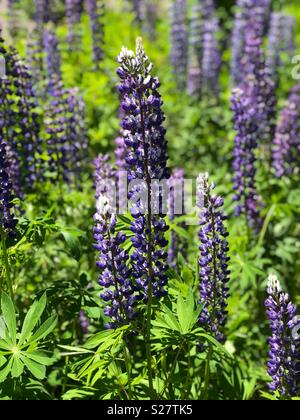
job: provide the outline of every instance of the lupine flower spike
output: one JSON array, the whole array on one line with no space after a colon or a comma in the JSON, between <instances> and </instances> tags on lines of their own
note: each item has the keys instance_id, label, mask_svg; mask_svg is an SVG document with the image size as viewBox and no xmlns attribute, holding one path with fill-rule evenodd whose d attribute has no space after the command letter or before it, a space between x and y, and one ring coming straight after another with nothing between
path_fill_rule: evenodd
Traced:
<instances>
[{"instance_id":1,"label":"lupine flower spike","mask_svg":"<svg viewBox=\"0 0 300 420\"><path fill-rule=\"evenodd\" d=\"M12 201L13 197L12 192L12 185L9 179L9 162L7 158L6 149L6 144L3 140L2 135L2 128L0 125L0 229L2 233L7 234L11 234L16 225L16 221L13 214L13 206Z\"/></svg>"},{"instance_id":2,"label":"lupine flower spike","mask_svg":"<svg viewBox=\"0 0 300 420\"><path fill-rule=\"evenodd\" d=\"M246 215L248 225L255 229L259 229L261 225L260 211L261 201L256 189L255 178L256 180L256 160L255 151L257 147L257 135L258 129L255 120L254 110L249 104L249 100L245 95L243 91L239 89L235 89L232 93L232 109L234 116L235 129L237 133L235 140L233 169L234 171L234 186L235 194L234 199L237 203L235 211L237 216L242 214Z\"/></svg>"},{"instance_id":3,"label":"lupine flower spike","mask_svg":"<svg viewBox=\"0 0 300 420\"><path fill-rule=\"evenodd\" d=\"M263 40L260 34L261 30L255 15L251 16L247 28L247 32L245 42L245 55L243 61L243 80L239 86L245 93L249 100L249 105L255 110L253 116L255 117L258 130L257 134L258 146L265 145L267 154L264 158L269 159L269 145L274 135L275 125L276 107L275 84L271 78L269 70L266 64L265 55L262 47Z\"/></svg>"},{"instance_id":4,"label":"lupine flower spike","mask_svg":"<svg viewBox=\"0 0 300 420\"><path fill-rule=\"evenodd\" d=\"M201 90L201 83L202 47L202 32L201 7L200 2L196 2L193 7L190 25L189 38L189 48L188 69L187 88L187 92L191 95L199 95Z\"/></svg>"},{"instance_id":5,"label":"lupine flower spike","mask_svg":"<svg viewBox=\"0 0 300 420\"><path fill-rule=\"evenodd\" d=\"M293 17L277 12L271 14L270 26L268 34L267 57L267 65L274 80L278 82L279 75L278 72L283 63L282 58L282 53L288 54L291 57L295 49L295 38L294 33L295 25L295 21Z\"/></svg>"},{"instance_id":6,"label":"lupine flower spike","mask_svg":"<svg viewBox=\"0 0 300 420\"><path fill-rule=\"evenodd\" d=\"M108 304L103 313L112 320L105 326L108 328L116 328L129 322L133 319L135 312L134 308L136 300L133 285L131 281L131 270L128 265L129 259L129 255L122 247L126 239L126 235L121 232L116 232L116 221L115 198L112 192L114 189L110 183L115 184L115 172L109 162L108 156L100 155L95 162L95 180L97 207L97 211L94 218L95 222L94 235L96 242L95 247L100 254L97 265L100 271L99 283L104 289L100 297Z\"/></svg>"},{"instance_id":7,"label":"lupine flower spike","mask_svg":"<svg viewBox=\"0 0 300 420\"><path fill-rule=\"evenodd\" d=\"M70 52L71 51L79 51L81 42L81 30L80 26L81 16L81 0L66 0L66 11L68 31L68 39L67 39Z\"/></svg>"},{"instance_id":8,"label":"lupine flower spike","mask_svg":"<svg viewBox=\"0 0 300 420\"><path fill-rule=\"evenodd\" d=\"M92 40L93 58L95 68L98 69L100 64L103 59L104 53L103 49L104 43L104 26L103 22L104 10L104 4L103 0L87 0L87 9L89 17L92 36Z\"/></svg>"},{"instance_id":9,"label":"lupine flower spike","mask_svg":"<svg viewBox=\"0 0 300 420\"><path fill-rule=\"evenodd\" d=\"M170 56L171 63L175 77L176 82L178 90L184 90L186 86L187 77L188 55L188 39L187 16L187 7L186 0L174 0L171 6L171 57Z\"/></svg>"},{"instance_id":10,"label":"lupine flower spike","mask_svg":"<svg viewBox=\"0 0 300 420\"><path fill-rule=\"evenodd\" d=\"M242 62L245 57L246 52L245 50L246 36L248 31L247 28L251 19L254 20L259 37L262 37L267 31L270 13L270 8L271 4L270 0L237 0L236 6L237 6L235 14L234 23L232 34L232 46L231 69L231 78L233 87L238 86L244 78Z\"/></svg>"},{"instance_id":11,"label":"lupine flower spike","mask_svg":"<svg viewBox=\"0 0 300 420\"><path fill-rule=\"evenodd\" d=\"M162 101L158 91L159 85L159 80L151 75L153 65L145 54L140 38L137 42L136 53L123 48L118 59L120 66L117 72L121 80L119 87L122 98L122 107L125 113L122 123L125 144L127 148L126 163L128 167L128 178L132 185L129 189L130 210L134 220L131 225L131 229L134 234L132 241L134 248L131 258L136 285L144 295L145 300L153 293L157 298L166 294L165 286L167 282L166 270L168 266L166 262L168 255L164 248L168 245L164 235L168 228L159 205L151 205L160 202L160 193L156 194L151 192L151 180L167 180L168 172L166 167L167 157L165 131L163 127L164 115L161 109ZM142 194L145 199L136 199Z\"/></svg>"},{"instance_id":12,"label":"lupine flower spike","mask_svg":"<svg viewBox=\"0 0 300 420\"><path fill-rule=\"evenodd\" d=\"M199 176L197 180L197 193L198 205L200 209L199 219L201 228L199 232L200 246L199 270L200 282L200 303L204 303L204 307L199 319L200 324L222 344L225 340L224 328L227 320L227 302L229 289L228 284L230 272L228 268L229 256L228 258L229 245L227 239L228 233L223 222L227 219L222 210L224 202L219 195L211 195L215 185L210 185L208 179L208 175L204 174Z\"/></svg>"},{"instance_id":13,"label":"lupine flower spike","mask_svg":"<svg viewBox=\"0 0 300 420\"><path fill-rule=\"evenodd\" d=\"M288 103L282 111L276 129L273 145L273 165L277 177L288 176L299 173L300 161L300 143L299 132L300 126L299 122L300 116L300 85L298 85L293 88L289 97Z\"/></svg>"},{"instance_id":14,"label":"lupine flower spike","mask_svg":"<svg viewBox=\"0 0 300 420\"><path fill-rule=\"evenodd\" d=\"M275 275L269 275L268 288L267 287L268 297L265 304L272 334L269 340L270 349L269 353L268 372L272 380L269 385L271 391L277 391L279 395L284 397L289 396L294 396L299 388L299 383L297 386L297 377L299 370L299 345L300 345L298 332L300 323L300 318L296 316L296 309L295 305L291 303L290 299L287 293L283 292L280 283Z\"/></svg>"}]
</instances>

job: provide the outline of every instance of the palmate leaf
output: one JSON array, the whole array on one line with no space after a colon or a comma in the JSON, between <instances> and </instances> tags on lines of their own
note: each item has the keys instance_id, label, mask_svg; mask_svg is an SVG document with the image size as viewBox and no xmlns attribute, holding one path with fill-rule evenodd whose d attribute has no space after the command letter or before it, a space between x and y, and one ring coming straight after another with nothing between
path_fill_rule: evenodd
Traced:
<instances>
[{"instance_id":1,"label":"palmate leaf","mask_svg":"<svg viewBox=\"0 0 300 420\"><path fill-rule=\"evenodd\" d=\"M177 305L177 315L180 325L181 333L185 334L189 333L193 328L197 321L202 310L204 305L197 307L195 312L195 304L194 295L191 287L188 292L187 299L183 299L181 295L178 296Z\"/></svg>"},{"instance_id":2,"label":"palmate leaf","mask_svg":"<svg viewBox=\"0 0 300 420\"><path fill-rule=\"evenodd\" d=\"M25 318L19 340L19 346L22 346L25 341L28 340L29 337L34 328L39 321L41 316L45 309L46 305L47 298L45 293L38 302L36 300L30 308Z\"/></svg>"},{"instance_id":3,"label":"palmate leaf","mask_svg":"<svg viewBox=\"0 0 300 420\"><path fill-rule=\"evenodd\" d=\"M27 352L25 353L26 357L38 363L42 364L46 366L51 366L49 365L53 364L54 359L49 357L48 357L46 353L41 351L33 351L31 352Z\"/></svg>"},{"instance_id":4,"label":"palmate leaf","mask_svg":"<svg viewBox=\"0 0 300 420\"><path fill-rule=\"evenodd\" d=\"M176 304L173 303L173 311L164 304L160 307L162 307L162 312L156 314L156 319L151 323L156 327L164 329L168 329L174 331L183 335L190 333L193 329L198 319L200 314L203 309L203 305L198 305L195 309L195 303L194 294L192 288L188 288L187 297L184 299L180 293L178 295Z\"/></svg>"},{"instance_id":5,"label":"palmate leaf","mask_svg":"<svg viewBox=\"0 0 300 420\"><path fill-rule=\"evenodd\" d=\"M57 321L56 316L51 317L40 326L34 334L35 327L39 323L46 306L47 299L45 294L38 300L33 303L26 316L20 334L17 334L16 318L14 306L11 298L3 293L1 309L3 314L1 326L1 331L4 338L0 339L0 354L1 360L0 367L0 382L5 381L10 373L12 378L19 378L23 373L25 367L35 378L40 380L45 378L46 372L46 366L50 366L55 359L48 357L47 353L43 351L39 351L39 341L48 335L55 328Z\"/></svg>"},{"instance_id":6,"label":"palmate leaf","mask_svg":"<svg viewBox=\"0 0 300 420\"><path fill-rule=\"evenodd\" d=\"M71 255L75 260L79 260L81 255L81 247L79 238L83 236L83 234L81 231L74 229L65 229L67 230L62 230L61 233L68 247L69 251Z\"/></svg>"},{"instance_id":7,"label":"palmate leaf","mask_svg":"<svg viewBox=\"0 0 300 420\"><path fill-rule=\"evenodd\" d=\"M6 293L2 293L1 306L4 321L7 327L9 335L14 345L15 343L16 345L16 332L17 334L16 325L16 318L15 311L13 303L11 299Z\"/></svg>"},{"instance_id":8,"label":"palmate leaf","mask_svg":"<svg viewBox=\"0 0 300 420\"><path fill-rule=\"evenodd\" d=\"M46 367L43 365L39 363L32 360L25 355L21 354L20 357L21 360L34 377L41 380L45 378L46 374Z\"/></svg>"},{"instance_id":9,"label":"palmate leaf","mask_svg":"<svg viewBox=\"0 0 300 420\"><path fill-rule=\"evenodd\" d=\"M28 341L27 344L31 344L33 342L41 340L47 336L53 331L57 324L57 317L58 316L54 315L53 316L47 319L38 329L32 336Z\"/></svg>"},{"instance_id":10,"label":"palmate leaf","mask_svg":"<svg viewBox=\"0 0 300 420\"><path fill-rule=\"evenodd\" d=\"M69 390L64 394L62 396L62 400L78 400L92 397L96 391L97 390L89 387L84 387L86 388L80 389Z\"/></svg>"}]
</instances>

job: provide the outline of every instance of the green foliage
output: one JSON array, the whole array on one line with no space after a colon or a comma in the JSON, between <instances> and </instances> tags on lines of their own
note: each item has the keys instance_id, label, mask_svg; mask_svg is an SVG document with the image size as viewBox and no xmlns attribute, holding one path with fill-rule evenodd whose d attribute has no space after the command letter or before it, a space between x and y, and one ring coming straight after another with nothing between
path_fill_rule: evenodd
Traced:
<instances>
[{"instance_id":1,"label":"green foliage","mask_svg":"<svg viewBox=\"0 0 300 420\"><path fill-rule=\"evenodd\" d=\"M17 328L17 318L13 302L7 294L2 293L1 304L0 331L0 383L4 382L9 375L13 378L20 378L26 369L35 378L41 380L45 378L46 374L46 366L52 365L55 359L44 350L45 344L44 339L55 329L57 321L56 316L52 316L41 324L41 317L46 307L46 294L43 295L40 300L36 300L29 309L26 315L21 328Z\"/></svg>"}]
</instances>

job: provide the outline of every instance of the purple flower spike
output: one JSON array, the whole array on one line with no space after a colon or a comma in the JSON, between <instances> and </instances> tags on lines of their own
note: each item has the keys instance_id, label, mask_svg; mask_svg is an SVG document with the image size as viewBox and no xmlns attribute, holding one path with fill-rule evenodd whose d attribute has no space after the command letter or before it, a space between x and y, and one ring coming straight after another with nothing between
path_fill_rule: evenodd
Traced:
<instances>
[{"instance_id":1,"label":"purple flower spike","mask_svg":"<svg viewBox=\"0 0 300 420\"><path fill-rule=\"evenodd\" d=\"M170 12L171 14L171 54L170 58L173 69L174 74L177 87L179 90L183 90L186 88L187 78L188 56L188 39L187 16L187 7L186 0L176 0L172 3Z\"/></svg>"},{"instance_id":2,"label":"purple flower spike","mask_svg":"<svg viewBox=\"0 0 300 420\"><path fill-rule=\"evenodd\" d=\"M256 30L259 37L262 37L267 31L271 7L271 0L237 0L237 7L234 20L234 24L232 34L232 47L231 70L231 78L233 86L238 86L242 81L244 77L242 61L243 61L246 54L245 48L246 44L246 37L248 32L247 27L251 19L255 24Z\"/></svg>"},{"instance_id":3,"label":"purple flower spike","mask_svg":"<svg viewBox=\"0 0 300 420\"><path fill-rule=\"evenodd\" d=\"M68 31L68 37L67 39L70 52L71 51L79 51L81 43L81 31L80 24L81 18L82 4L81 0L66 0L66 11Z\"/></svg>"},{"instance_id":4,"label":"purple flower spike","mask_svg":"<svg viewBox=\"0 0 300 420\"><path fill-rule=\"evenodd\" d=\"M275 136L273 142L273 165L277 177L280 178L284 175L289 176L295 173L299 173L300 161L300 141L299 134L300 126L299 122L300 118L300 85L298 85L293 88L289 97L288 103L282 111L276 129Z\"/></svg>"},{"instance_id":5,"label":"purple flower spike","mask_svg":"<svg viewBox=\"0 0 300 420\"><path fill-rule=\"evenodd\" d=\"M48 81L48 93L53 96L56 96L56 91L61 82L62 78L61 69L61 58L58 39L56 34L53 30L46 29L44 32L44 45L46 56L46 69Z\"/></svg>"},{"instance_id":6,"label":"purple flower spike","mask_svg":"<svg viewBox=\"0 0 300 420\"><path fill-rule=\"evenodd\" d=\"M247 30L245 45L245 54L243 62L243 80L240 86L249 100L249 104L253 110L253 116L256 120L257 128L258 126L257 139L259 145L264 144L268 147L274 136L275 126L276 106L275 85L270 76L270 73L265 61L265 57L262 46L263 41L260 35L259 27L256 20L250 19ZM264 157L269 159L269 156Z\"/></svg>"},{"instance_id":7,"label":"purple flower spike","mask_svg":"<svg viewBox=\"0 0 300 420\"><path fill-rule=\"evenodd\" d=\"M83 335L89 334L88 333L89 331L90 321L88 317L84 311L82 309L79 314L79 324Z\"/></svg>"},{"instance_id":8,"label":"purple flower spike","mask_svg":"<svg viewBox=\"0 0 300 420\"><path fill-rule=\"evenodd\" d=\"M200 303L204 303L204 307L199 319L200 324L217 339L221 343L225 342L224 328L227 320L227 302L229 289L228 284L230 272L228 268L229 257L228 256L229 247L227 239L228 233L224 225L226 218L222 211L223 199L217 195L212 196L213 185L209 185L208 180L208 174L198 176L197 187L198 205L200 209L199 219L201 228L199 232L200 244L199 272L200 278Z\"/></svg>"},{"instance_id":9,"label":"purple flower spike","mask_svg":"<svg viewBox=\"0 0 300 420\"><path fill-rule=\"evenodd\" d=\"M188 74L187 85L187 92L191 95L200 95L201 89L201 82L202 40L202 32L201 7L200 2L196 2L193 7L192 11L191 22L190 20L189 47Z\"/></svg>"},{"instance_id":10,"label":"purple flower spike","mask_svg":"<svg viewBox=\"0 0 300 420\"><path fill-rule=\"evenodd\" d=\"M277 12L271 14L270 26L268 34L267 57L267 65L274 80L277 82L279 76L278 72L283 63L282 60L282 53L289 54L291 57L295 49L295 37L294 33L295 27L295 21L293 17Z\"/></svg>"},{"instance_id":11,"label":"purple flower spike","mask_svg":"<svg viewBox=\"0 0 300 420\"><path fill-rule=\"evenodd\" d=\"M269 385L270 390L274 392L277 391L282 396L295 396L300 387L297 384L297 377L299 370L299 342L298 335L296 330L300 323L300 319L296 315L296 307L290 301L288 294L282 291L280 284L276 276L270 275L268 283L268 297L265 303L267 310L266 312L269 319L270 327L272 334L269 340L270 352L269 350L268 373L272 380Z\"/></svg>"},{"instance_id":12,"label":"purple flower spike","mask_svg":"<svg viewBox=\"0 0 300 420\"><path fill-rule=\"evenodd\" d=\"M168 267L166 262L168 255L165 249L167 242L164 235L168 228L165 222L159 203L161 198L159 190L157 196L151 189L152 180L162 181L168 179L168 171L166 167L167 159L167 143L165 139L165 131L163 124L165 118L162 109L162 101L158 89L160 85L158 79L151 75L152 65L145 53L140 39L138 39L136 53L123 48L118 59L120 66L117 71L121 81L119 88L122 98L122 107L125 114L122 123L124 142L127 148L126 159L128 170L128 179L131 184L128 197L131 201L130 210L134 218L131 229L134 234L132 241L134 248L131 258L136 285L142 292L145 300L153 293L157 298L166 294L165 286L167 282L166 271ZM146 199L136 199L142 194Z\"/></svg>"},{"instance_id":13,"label":"purple flower spike","mask_svg":"<svg viewBox=\"0 0 300 420\"><path fill-rule=\"evenodd\" d=\"M76 185L81 179L83 173L87 166L88 156L88 136L86 126L86 107L81 94L78 88L73 88L65 91L68 116L66 120L66 128L69 147L68 152L68 163L70 172L73 177Z\"/></svg>"},{"instance_id":14,"label":"purple flower spike","mask_svg":"<svg viewBox=\"0 0 300 420\"><path fill-rule=\"evenodd\" d=\"M6 152L6 144L3 140L3 132L0 124L0 227L2 232L8 233L12 233L16 225L16 221L13 215L13 206L12 201L13 197L12 192L12 185L9 178L9 161Z\"/></svg>"},{"instance_id":15,"label":"purple flower spike","mask_svg":"<svg viewBox=\"0 0 300 420\"><path fill-rule=\"evenodd\" d=\"M212 18L209 20L203 22L202 35L202 46L203 50L202 55L202 89L204 94L209 95L213 95L217 97L219 93L219 75L222 61L221 60L220 50L218 41L216 35L220 31L219 23L217 18Z\"/></svg>"},{"instance_id":16,"label":"purple flower spike","mask_svg":"<svg viewBox=\"0 0 300 420\"><path fill-rule=\"evenodd\" d=\"M134 288L131 279L131 270L128 266L129 260L129 255L122 247L126 239L126 235L121 232L116 232L116 224L117 220L113 203L115 199L112 194L113 188L110 188L109 183L115 184L115 172L109 162L109 157L101 155L95 160L95 179L97 206L97 211L94 218L95 222L94 232L95 244L95 249L100 253L97 265L100 271L99 284L104 289L100 296L104 302L109 303L104 311L104 315L112 319L105 327L110 329L116 328L128 323L135 317L135 311L136 297L134 293Z\"/></svg>"},{"instance_id":17,"label":"purple flower spike","mask_svg":"<svg viewBox=\"0 0 300 420\"><path fill-rule=\"evenodd\" d=\"M243 91L239 89L235 89L232 93L232 110L234 114L235 129L237 133L235 140L233 169L235 174L233 179L235 194L234 199L237 203L236 212L237 217L242 214L246 215L247 221L250 227L259 229L261 225L261 221L259 208L261 204L261 201L256 190L255 182L256 172L256 162L255 151L257 147L257 138L258 128L255 119L255 110L251 105L251 100L247 97Z\"/></svg>"},{"instance_id":18,"label":"purple flower spike","mask_svg":"<svg viewBox=\"0 0 300 420\"><path fill-rule=\"evenodd\" d=\"M90 25L92 34L93 52L93 58L94 64L96 69L98 69L101 62L102 62L104 54L103 48L104 44L104 26L103 22L104 10L104 4L103 0L86 0L87 4L87 9L90 21Z\"/></svg>"}]
</instances>

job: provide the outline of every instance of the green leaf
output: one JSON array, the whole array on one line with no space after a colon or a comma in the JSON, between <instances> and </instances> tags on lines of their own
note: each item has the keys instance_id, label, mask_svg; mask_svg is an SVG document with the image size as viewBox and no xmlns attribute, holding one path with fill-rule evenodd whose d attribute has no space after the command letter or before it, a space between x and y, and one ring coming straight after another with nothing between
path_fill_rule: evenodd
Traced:
<instances>
[{"instance_id":1,"label":"green leaf","mask_svg":"<svg viewBox=\"0 0 300 420\"><path fill-rule=\"evenodd\" d=\"M171 227L171 229L175 231L178 235L188 240L190 240L190 233L186 230L181 227L181 226L174 224L172 224Z\"/></svg>"},{"instance_id":2,"label":"green leaf","mask_svg":"<svg viewBox=\"0 0 300 420\"><path fill-rule=\"evenodd\" d=\"M0 316L0 339L3 338L5 338L7 334L7 329L6 325L2 316Z\"/></svg>"},{"instance_id":3,"label":"green leaf","mask_svg":"<svg viewBox=\"0 0 300 420\"><path fill-rule=\"evenodd\" d=\"M32 352L28 352L24 353L26 356L28 358L35 361L36 362L42 364L46 366L51 366L49 365L53 364L54 359L47 356L44 352L38 351L34 351Z\"/></svg>"},{"instance_id":4,"label":"green leaf","mask_svg":"<svg viewBox=\"0 0 300 420\"><path fill-rule=\"evenodd\" d=\"M59 347L67 351L67 353L65 352L62 354L63 356L68 355L91 354L93 354L93 351L88 350L83 348L77 347L68 346L64 345L59 345Z\"/></svg>"},{"instance_id":5,"label":"green leaf","mask_svg":"<svg viewBox=\"0 0 300 420\"><path fill-rule=\"evenodd\" d=\"M5 367L1 370L0 371L0 383L4 382L6 379L11 369L12 363L12 358L11 358Z\"/></svg>"},{"instance_id":6,"label":"green leaf","mask_svg":"<svg viewBox=\"0 0 300 420\"><path fill-rule=\"evenodd\" d=\"M11 374L12 378L17 378L21 376L24 370L24 364L21 362L20 357L20 356L16 354L12 358L13 362L12 363Z\"/></svg>"},{"instance_id":7,"label":"green leaf","mask_svg":"<svg viewBox=\"0 0 300 420\"><path fill-rule=\"evenodd\" d=\"M180 332L181 330L180 325L174 314L172 312L166 305L162 305L165 317L165 320L171 329L175 330Z\"/></svg>"},{"instance_id":8,"label":"green leaf","mask_svg":"<svg viewBox=\"0 0 300 420\"><path fill-rule=\"evenodd\" d=\"M192 323L193 317L194 302L188 302L188 300L184 300L181 295L180 293L177 300L177 314L181 329L182 333L185 334L189 331L190 324Z\"/></svg>"},{"instance_id":9,"label":"green leaf","mask_svg":"<svg viewBox=\"0 0 300 420\"><path fill-rule=\"evenodd\" d=\"M45 366L38 363L28 358L23 354L21 354L20 357L22 361L27 368L32 374L34 377L41 380L45 378L46 374L46 370Z\"/></svg>"},{"instance_id":10,"label":"green leaf","mask_svg":"<svg viewBox=\"0 0 300 420\"><path fill-rule=\"evenodd\" d=\"M106 331L102 331L90 337L85 344L84 347L88 349L92 349L97 347L104 342L116 332L112 330L104 330Z\"/></svg>"},{"instance_id":11,"label":"green leaf","mask_svg":"<svg viewBox=\"0 0 300 420\"><path fill-rule=\"evenodd\" d=\"M226 349L224 345L223 345L214 338L208 334L204 333L200 333L199 336L204 338L211 344L222 352L225 353L231 358L232 358L232 356Z\"/></svg>"},{"instance_id":12,"label":"green leaf","mask_svg":"<svg viewBox=\"0 0 300 420\"><path fill-rule=\"evenodd\" d=\"M81 255L81 251L79 237L82 236L82 232L78 231L75 229L69 230L64 230L61 232L68 247L72 256L75 260L79 260Z\"/></svg>"},{"instance_id":13,"label":"green leaf","mask_svg":"<svg viewBox=\"0 0 300 420\"><path fill-rule=\"evenodd\" d=\"M31 333L36 325L39 321L41 316L45 309L47 300L46 294L43 294L43 295L39 301L35 301L30 308L25 318L19 340L19 345L21 346L24 342L24 341L29 339Z\"/></svg>"},{"instance_id":14,"label":"green leaf","mask_svg":"<svg viewBox=\"0 0 300 420\"><path fill-rule=\"evenodd\" d=\"M6 363L7 359L3 356L0 355L0 367L1 367Z\"/></svg>"},{"instance_id":15,"label":"green leaf","mask_svg":"<svg viewBox=\"0 0 300 420\"><path fill-rule=\"evenodd\" d=\"M279 399L277 398L273 395L269 393L262 391L260 392L262 393L260 393L262 397L266 398L267 400L271 400L275 401Z\"/></svg>"},{"instance_id":16,"label":"green leaf","mask_svg":"<svg viewBox=\"0 0 300 420\"><path fill-rule=\"evenodd\" d=\"M194 310L195 304L194 295L193 291L190 287L187 294L187 299L184 300L180 294L178 295L177 306L177 313L178 319L180 323L183 335L191 331L193 327L197 321L200 314L203 308L203 305L197 307L196 311Z\"/></svg>"},{"instance_id":17,"label":"green leaf","mask_svg":"<svg viewBox=\"0 0 300 420\"><path fill-rule=\"evenodd\" d=\"M11 351L11 350L13 346L14 345L10 344L5 340L0 340L0 349Z\"/></svg>"},{"instance_id":18,"label":"green leaf","mask_svg":"<svg viewBox=\"0 0 300 420\"><path fill-rule=\"evenodd\" d=\"M11 299L6 293L2 293L2 296L1 307L4 320L7 326L10 337L11 338L14 345L16 344L16 333L17 335L16 326L16 318L15 311L13 303Z\"/></svg>"},{"instance_id":19,"label":"green leaf","mask_svg":"<svg viewBox=\"0 0 300 420\"><path fill-rule=\"evenodd\" d=\"M53 316L46 320L33 335L27 343L28 344L40 340L44 338L52 332L56 326L57 322L57 317L58 316L54 315Z\"/></svg>"}]
</instances>

